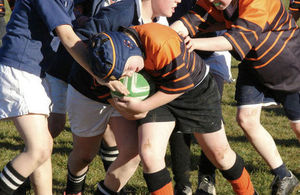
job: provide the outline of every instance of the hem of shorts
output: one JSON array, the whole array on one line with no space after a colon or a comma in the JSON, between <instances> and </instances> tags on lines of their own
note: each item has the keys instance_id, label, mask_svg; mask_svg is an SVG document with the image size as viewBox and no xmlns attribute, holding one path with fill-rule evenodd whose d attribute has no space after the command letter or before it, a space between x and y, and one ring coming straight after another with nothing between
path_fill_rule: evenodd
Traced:
<instances>
[{"instance_id":1,"label":"hem of shorts","mask_svg":"<svg viewBox=\"0 0 300 195\"><path fill-rule=\"evenodd\" d=\"M262 107L263 105L263 103L259 103L255 104L249 104L241 105L237 105L237 108L241 108L254 107Z\"/></svg>"},{"instance_id":2,"label":"hem of shorts","mask_svg":"<svg viewBox=\"0 0 300 195\"><path fill-rule=\"evenodd\" d=\"M35 114L46 115L48 118L49 114L48 112L48 114L40 112L22 112L24 113L20 113L5 115L0 115L0 120L9 119L18 117L31 114Z\"/></svg>"},{"instance_id":3,"label":"hem of shorts","mask_svg":"<svg viewBox=\"0 0 300 195\"><path fill-rule=\"evenodd\" d=\"M72 127L71 129L71 133L77 136L78 137L82 137L86 138L99 136L100 135L104 133L106 131L101 132L103 133L88 135L83 133L83 135L81 134L75 133L72 131Z\"/></svg>"}]
</instances>

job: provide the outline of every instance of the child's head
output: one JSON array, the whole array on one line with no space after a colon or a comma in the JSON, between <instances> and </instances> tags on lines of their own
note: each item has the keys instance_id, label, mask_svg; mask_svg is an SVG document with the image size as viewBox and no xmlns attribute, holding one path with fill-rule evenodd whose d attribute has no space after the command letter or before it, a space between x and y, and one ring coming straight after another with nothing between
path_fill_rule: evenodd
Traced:
<instances>
[{"instance_id":1,"label":"child's head","mask_svg":"<svg viewBox=\"0 0 300 195\"><path fill-rule=\"evenodd\" d=\"M152 0L152 6L154 14L156 17L161 16L171 17L175 11L175 8L178 6L176 5L182 1L180 0Z\"/></svg>"},{"instance_id":2,"label":"child's head","mask_svg":"<svg viewBox=\"0 0 300 195\"><path fill-rule=\"evenodd\" d=\"M133 39L132 39L126 34L122 32L104 32L96 35L91 39L89 44L92 64L92 69L93 73L101 79L106 80L113 80L118 79L123 76L130 76L133 72L137 72L141 70L144 66L143 55L141 49L137 45Z\"/></svg>"}]
</instances>

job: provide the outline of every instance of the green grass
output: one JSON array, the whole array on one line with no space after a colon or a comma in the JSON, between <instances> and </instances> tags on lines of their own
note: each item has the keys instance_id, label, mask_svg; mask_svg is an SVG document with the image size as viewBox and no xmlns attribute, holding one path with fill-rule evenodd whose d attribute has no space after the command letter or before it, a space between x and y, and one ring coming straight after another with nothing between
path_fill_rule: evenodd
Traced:
<instances>
[{"instance_id":1,"label":"green grass","mask_svg":"<svg viewBox=\"0 0 300 195\"><path fill-rule=\"evenodd\" d=\"M263 195L270 194L269 187L273 178L266 164L246 139L242 131L238 126L235 120L236 110L234 98L235 84L225 84L223 100L223 113L226 124L226 131L231 147L245 159L246 166L250 173L253 182L258 192ZM266 109L262 111L261 120L263 124L273 137L277 145L279 151L288 168L292 170L297 177L300 178L300 145L289 126L289 123L283 112L282 108ZM66 166L68 154L72 149L72 137L69 128L69 123L67 123L66 128L54 141L54 148L52 157L53 167L53 190L54 194L61 194L66 184L66 177L67 171ZM8 162L23 149L23 144L12 123L8 121L0 121L0 168L2 169L5 165ZM91 164L86 181L86 194L91 194L95 188L95 184L100 180L104 178L104 171L102 163L98 155ZM138 194L146 194L147 189L142 174L142 169L140 166L135 174L130 180L128 186L135 188ZM191 180L194 192L197 184L197 169L196 160L199 156L200 152L200 148L196 144L192 144L192 163ZM219 171L217 171L216 184L218 194L223 195L229 195L233 194L231 187L227 181L222 177ZM233 60L232 69L233 76L236 77L237 73L237 61ZM170 171L170 153L168 149L166 157L167 165ZM287 0L284 2L287 6Z\"/></svg>"},{"instance_id":2,"label":"green grass","mask_svg":"<svg viewBox=\"0 0 300 195\"><path fill-rule=\"evenodd\" d=\"M241 155L245 159L246 166L250 173L253 183L260 194L270 194L269 186L273 178L266 164L246 139L242 131L238 126L235 120L236 108L234 98L234 92L235 88L234 84L225 84L223 103L223 112L226 124L226 130L229 141L233 149ZM300 177L300 159L299 144L295 136L289 127L289 123L283 113L282 108L262 110L262 123L269 131L275 140L282 157L288 168L290 168L299 179ZM53 165L53 186L54 194L61 194L66 184L66 180L67 168L66 170L67 157L72 148L72 137L69 128L69 123L67 123L66 128L55 140L52 159ZM0 168L2 169L5 164L21 151L23 147L22 142L15 130L13 124L8 121L0 121L0 146L1 150L0 155ZM91 194L95 188L95 184L100 180L104 178L104 171L102 163L98 155L94 160L90 167L86 182L86 188L87 194ZM145 194L146 186L142 174L142 169L140 166L127 185L136 189L138 194ZM192 164L191 179L194 191L197 184L197 168L196 161L200 153L200 149L197 144L192 144ZM227 181L222 177L219 171L217 171L217 190L218 194L225 195L233 194L231 187ZM237 72L236 61L234 61L232 69L233 75L236 76ZM170 169L170 154L168 150L166 157L167 164Z\"/></svg>"}]
</instances>

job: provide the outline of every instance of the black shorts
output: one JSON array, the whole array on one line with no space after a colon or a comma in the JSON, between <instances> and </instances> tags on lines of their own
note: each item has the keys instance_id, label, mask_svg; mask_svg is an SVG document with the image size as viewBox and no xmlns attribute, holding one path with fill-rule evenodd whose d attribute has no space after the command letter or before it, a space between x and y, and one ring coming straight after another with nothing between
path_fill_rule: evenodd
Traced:
<instances>
[{"instance_id":1,"label":"black shorts","mask_svg":"<svg viewBox=\"0 0 300 195\"><path fill-rule=\"evenodd\" d=\"M215 81L209 73L204 80L197 86L171 102L156 109L149 111L146 117L137 121L139 126L146 123L157 122L161 122L176 121L176 130L185 133L191 133L195 132L202 133L208 133L217 131L221 129L222 114L221 110L220 99L221 98Z\"/></svg>"}]
</instances>

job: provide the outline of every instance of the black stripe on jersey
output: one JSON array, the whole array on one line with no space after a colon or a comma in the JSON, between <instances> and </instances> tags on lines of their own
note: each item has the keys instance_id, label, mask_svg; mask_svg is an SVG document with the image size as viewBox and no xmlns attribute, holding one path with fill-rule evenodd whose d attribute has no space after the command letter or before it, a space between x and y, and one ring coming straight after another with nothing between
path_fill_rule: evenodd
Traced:
<instances>
[{"instance_id":1,"label":"black stripe on jersey","mask_svg":"<svg viewBox=\"0 0 300 195\"><path fill-rule=\"evenodd\" d=\"M206 10L197 4L193 7L193 9L192 10L203 18L208 24L212 24L218 22L206 11L208 10Z\"/></svg>"}]
</instances>

